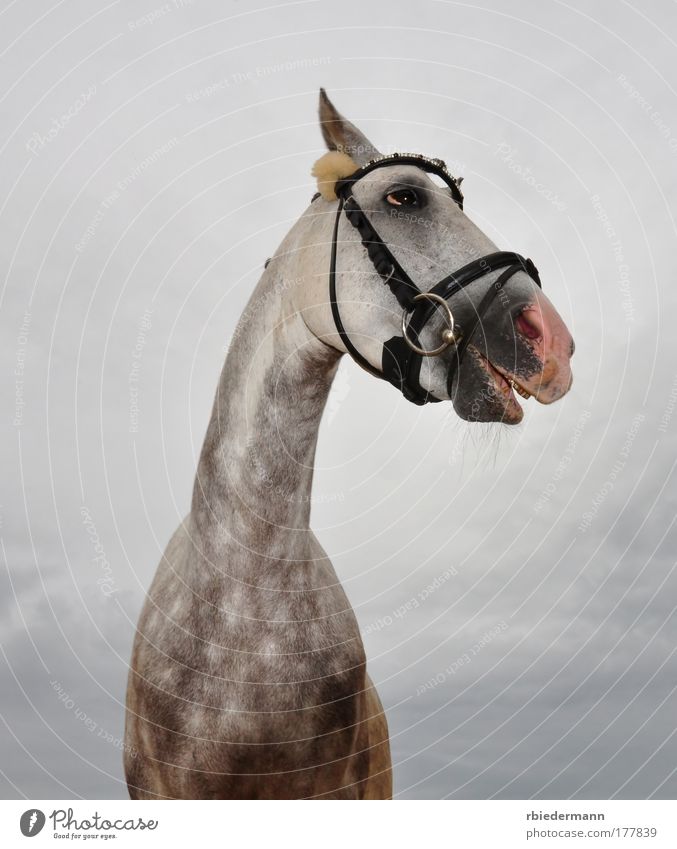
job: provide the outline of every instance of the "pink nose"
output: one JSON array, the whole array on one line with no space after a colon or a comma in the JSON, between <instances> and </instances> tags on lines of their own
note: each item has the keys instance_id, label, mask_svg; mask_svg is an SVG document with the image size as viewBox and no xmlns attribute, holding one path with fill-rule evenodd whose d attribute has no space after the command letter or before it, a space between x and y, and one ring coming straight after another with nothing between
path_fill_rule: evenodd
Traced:
<instances>
[{"instance_id":1,"label":"pink nose","mask_svg":"<svg viewBox=\"0 0 677 849\"><path fill-rule=\"evenodd\" d=\"M526 340L541 362L541 370L525 380L520 380L524 387L542 403L551 403L562 397L571 388L572 380L570 360L575 348L572 336L565 324L547 297L539 290L534 304L526 308L515 320L515 328Z\"/></svg>"}]
</instances>

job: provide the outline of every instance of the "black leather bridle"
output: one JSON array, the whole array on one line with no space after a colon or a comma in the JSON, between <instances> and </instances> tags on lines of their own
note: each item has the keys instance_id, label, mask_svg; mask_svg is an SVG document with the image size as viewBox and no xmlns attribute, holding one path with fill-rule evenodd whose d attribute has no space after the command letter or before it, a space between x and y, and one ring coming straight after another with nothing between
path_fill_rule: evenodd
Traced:
<instances>
[{"instance_id":1,"label":"black leather bridle","mask_svg":"<svg viewBox=\"0 0 677 849\"><path fill-rule=\"evenodd\" d=\"M438 175L450 189L452 199L463 210L463 199L458 180L449 173L443 161L414 154L396 153L372 160L349 176L337 181L335 188L338 204L333 230L329 276L329 290L332 313L336 328L347 350L355 361L370 373L393 384L410 401L418 405L440 401L420 386L419 377L423 357L437 355L450 346L455 346L455 356L449 368L447 380L448 394L452 395L453 377L484 315L507 281L518 271L524 271L541 287L538 271L532 261L516 253L502 251L486 255L449 274L426 292L422 292L399 263L352 195L352 188L356 182L377 168L400 164L414 165L427 173ZM394 336L383 345L382 371L375 368L357 349L347 334L340 315L336 289L337 244L339 223L343 212L359 233L363 244L376 271L395 296L403 309L402 334ZM478 305L472 322L464 328L462 335L454 330L452 314L447 303L453 295L488 273L502 268L506 269L492 284ZM443 344L432 351L424 351L420 346L420 334L440 304L444 305L451 326L443 333Z\"/></svg>"}]
</instances>

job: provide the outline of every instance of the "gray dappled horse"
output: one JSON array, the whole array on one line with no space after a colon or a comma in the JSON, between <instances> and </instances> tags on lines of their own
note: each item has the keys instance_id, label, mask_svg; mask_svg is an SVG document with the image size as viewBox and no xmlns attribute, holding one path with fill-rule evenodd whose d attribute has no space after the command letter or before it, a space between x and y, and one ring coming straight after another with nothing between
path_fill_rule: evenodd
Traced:
<instances>
[{"instance_id":1,"label":"gray dappled horse","mask_svg":"<svg viewBox=\"0 0 677 849\"><path fill-rule=\"evenodd\" d=\"M364 649L355 617L331 563L309 527L313 465L319 424L340 357L347 351L363 368L391 382L413 403L451 400L458 416L470 421L520 422L523 413L514 393L548 404L565 395L571 383L572 337L541 289L534 264L515 253L500 252L463 212L460 187L441 161L402 153L383 158L365 136L335 110L323 90L320 97L320 123L329 152L314 166L320 192L287 235L263 275L239 323L223 369L196 476L190 513L169 542L147 597L134 643L127 698L125 770L132 798L389 798L392 791L388 729L381 704L367 672Z\"/></svg>"}]
</instances>

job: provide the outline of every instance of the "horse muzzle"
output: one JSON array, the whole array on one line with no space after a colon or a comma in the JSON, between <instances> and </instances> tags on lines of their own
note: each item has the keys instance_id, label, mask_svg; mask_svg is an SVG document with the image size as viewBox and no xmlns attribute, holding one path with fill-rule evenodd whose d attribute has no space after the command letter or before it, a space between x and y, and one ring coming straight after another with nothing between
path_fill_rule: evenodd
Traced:
<instances>
[{"instance_id":1,"label":"horse muzzle","mask_svg":"<svg viewBox=\"0 0 677 849\"><path fill-rule=\"evenodd\" d=\"M536 369L530 357L523 368L520 368L519 358L516 359L514 371L503 372L505 377L514 383L516 391L523 397L533 396L539 403L550 404L562 398L571 388L573 378L570 363L575 347L571 334L560 316L546 295L539 291L535 294L535 300L519 313L513 321L515 338L529 348L538 363Z\"/></svg>"}]
</instances>

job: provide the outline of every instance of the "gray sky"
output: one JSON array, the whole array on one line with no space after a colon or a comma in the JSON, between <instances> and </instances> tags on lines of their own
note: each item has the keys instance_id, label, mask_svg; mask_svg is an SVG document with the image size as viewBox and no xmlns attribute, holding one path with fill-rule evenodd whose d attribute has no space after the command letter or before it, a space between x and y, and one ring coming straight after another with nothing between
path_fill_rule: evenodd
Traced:
<instances>
[{"instance_id":1,"label":"gray sky","mask_svg":"<svg viewBox=\"0 0 677 849\"><path fill-rule=\"evenodd\" d=\"M676 798L675 608L677 380L674 210L677 176L674 6L520 0L463 4L444 1L366 3L314 0L256 8L237 1L9 3L0 15L0 219L3 428L1 645L3 650L0 792L4 797L125 797L120 748L127 660L142 599L167 539L188 506L194 469L228 340L263 264L313 193L310 167L323 150L316 120L317 88L324 84L338 106L385 151L412 150L442 157L465 178L466 210L499 245L535 258L546 289L577 339L574 388L551 409L530 404L518 429L468 427L443 404L420 410L344 361L321 430L313 526L334 561L365 632L370 669L388 712L399 797Z\"/></svg>"}]
</instances>

